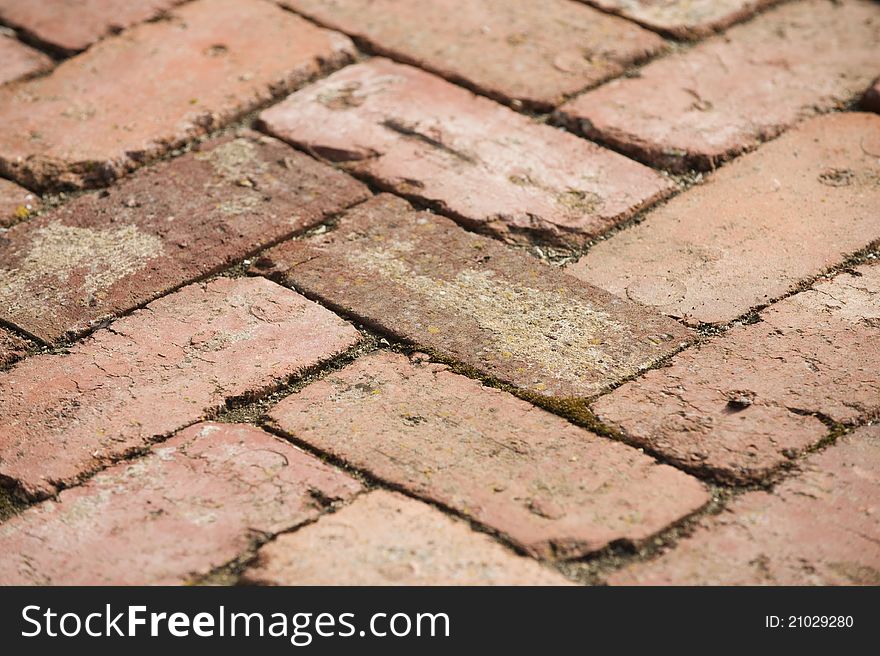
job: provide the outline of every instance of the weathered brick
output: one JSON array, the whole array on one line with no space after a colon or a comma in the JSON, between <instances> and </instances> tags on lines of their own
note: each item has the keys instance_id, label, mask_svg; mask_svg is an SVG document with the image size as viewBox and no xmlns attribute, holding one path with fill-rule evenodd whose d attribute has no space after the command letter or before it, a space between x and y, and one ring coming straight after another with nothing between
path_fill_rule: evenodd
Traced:
<instances>
[{"instance_id":1,"label":"weathered brick","mask_svg":"<svg viewBox=\"0 0 880 656\"><path fill-rule=\"evenodd\" d=\"M27 343L22 339L0 327L0 368L5 367L16 361L24 355L27 349Z\"/></svg>"},{"instance_id":2,"label":"weathered brick","mask_svg":"<svg viewBox=\"0 0 880 656\"><path fill-rule=\"evenodd\" d=\"M878 78L866 93L862 100L862 106L868 110L880 113L880 78Z\"/></svg>"},{"instance_id":3,"label":"weathered brick","mask_svg":"<svg viewBox=\"0 0 880 656\"><path fill-rule=\"evenodd\" d=\"M0 583L5 585L182 584L204 575L247 552L259 540L317 518L331 503L348 499L360 491L361 484L310 455L252 426L209 423L195 425L157 446L144 458L115 466L100 473L80 487L61 492L57 500L45 501L0 525L0 547L5 555L0 564Z\"/></svg>"},{"instance_id":4,"label":"weathered brick","mask_svg":"<svg viewBox=\"0 0 880 656\"><path fill-rule=\"evenodd\" d=\"M757 11L780 0L665 0L661 2L654 0L582 0L607 11L619 14L650 28L678 38L696 38L705 36L751 16Z\"/></svg>"},{"instance_id":5,"label":"weathered brick","mask_svg":"<svg viewBox=\"0 0 880 656\"><path fill-rule=\"evenodd\" d=\"M31 212L39 208L39 199L36 195L21 187L5 179L0 179L0 228L6 227L29 216Z\"/></svg>"},{"instance_id":6,"label":"weathered brick","mask_svg":"<svg viewBox=\"0 0 880 656\"><path fill-rule=\"evenodd\" d=\"M288 241L264 253L253 265L254 271L274 276L371 326L532 393L554 397L586 397L644 369L692 338L692 333L678 323L577 280L548 265L490 239L461 230L449 220L426 212L415 212L404 200L383 194L343 214L334 230L304 240Z\"/></svg>"},{"instance_id":7,"label":"weathered brick","mask_svg":"<svg viewBox=\"0 0 880 656\"><path fill-rule=\"evenodd\" d=\"M736 327L705 345L678 354L666 368L654 370L599 399L592 407L599 419L622 430L631 440L689 468L709 470L724 480L757 481L798 453L819 443L829 431L816 414L844 424L880 415L880 348L880 264L859 267L782 301L762 312L758 323Z\"/></svg>"},{"instance_id":8,"label":"weathered brick","mask_svg":"<svg viewBox=\"0 0 880 656\"><path fill-rule=\"evenodd\" d=\"M268 137L246 134L237 138L224 137L182 157L145 168L107 191L83 195L45 216L14 228L0 238L0 317L47 342L82 333L119 312L136 307L169 290L223 268L370 195L362 184Z\"/></svg>"},{"instance_id":9,"label":"weathered brick","mask_svg":"<svg viewBox=\"0 0 880 656\"><path fill-rule=\"evenodd\" d=\"M345 508L293 533L285 534L259 549L257 561L243 573L243 582L264 585L567 585L567 581L560 575L530 559L514 555L486 535L471 530L464 522L453 519L425 504L398 494L379 490L361 497Z\"/></svg>"},{"instance_id":10,"label":"weathered brick","mask_svg":"<svg viewBox=\"0 0 880 656\"><path fill-rule=\"evenodd\" d=\"M22 2L18 0L0 0L0 21L21 30L30 37L61 53L70 54L83 50L96 41L137 23L157 17L183 0L75 0L41 0L34 2Z\"/></svg>"},{"instance_id":11,"label":"weathered brick","mask_svg":"<svg viewBox=\"0 0 880 656\"><path fill-rule=\"evenodd\" d=\"M297 93L261 114L263 125L275 135L403 195L433 204L462 222L505 239L521 241L531 239L578 246L666 194L673 188L668 180L644 166L553 127L547 126L418 69L377 58L345 69Z\"/></svg>"},{"instance_id":12,"label":"weathered brick","mask_svg":"<svg viewBox=\"0 0 880 656\"><path fill-rule=\"evenodd\" d=\"M859 429L824 451L809 457L800 476L787 480L771 492L749 492L736 499L727 510L704 521L694 535L686 539L675 549L656 561L632 566L610 578L613 584L698 585L880 585L880 460L880 425Z\"/></svg>"},{"instance_id":13,"label":"weathered brick","mask_svg":"<svg viewBox=\"0 0 880 656\"><path fill-rule=\"evenodd\" d=\"M368 44L371 50L434 72L504 102L517 102L531 108L548 109L585 88L620 74L628 66L659 52L664 46L661 38L629 22L568 0L548 0L538 3L527 0L437 0L426 3L414 3L406 0L280 0L283 4L315 19L323 25L345 32Z\"/></svg>"},{"instance_id":14,"label":"weathered brick","mask_svg":"<svg viewBox=\"0 0 880 656\"><path fill-rule=\"evenodd\" d=\"M74 482L112 458L119 457L215 412L228 400L257 395L352 347L359 340L356 330L325 309L266 280L256 279L218 279L210 283L192 285L153 303L74 346L65 355L39 355L24 360L0 376L0 478L16 483L27 496L40 498Z\"/></svg>"},{"instance_id":15,"label":"weathered brick","mask_svg":"<svg viewBox=\"0 0 880 656\"><path fill-rule=\"evenodd\" d=\"M796 289L803 280L809 279L880 238L880 183L880 117L870 114L849 113L816 118L711 175L705 183L693 188L647 216L647 220L596 245L577 263L566 270L595 285L693 323L729 321Z\"/></svg>"},{"instance_id":16,"label":"weathered brick","mask_svg":"<svg viewBox=\"0 0 880 656\"><path fill-rule=\"evenodd\" d=\"M616 541L640 542L702 506L709 498L702 483L621 443L594 435L505 392L482 386L479 382L450 372L443 364L409 363L403 354L381 353L367 356L288 397L271 410L271 419L279 429L391 484L455 510L503 534L535 556L563 558L582 556Z\"/></svg>"},{"instance_id":17,"label":"weathered brick","mask_svg":"<svg viewBox=\"0 0 880 656\"><path fill-rule=\"evenodd\" d=\"M174 9L168 20L142 24L97 44L88 51L59 65L50 75L0 90L0 104L5 111L0 133L0 172L31 188L100 186L171 148L226 123L351 58L353 47L347 37L318 27L264 0L200 0Z\"/></svg>"},{"instance_id":18,"label":"weathered brick","mask_svg":"<svg viewBox=\"0 0 880 656\"><path fill-rule=\"evenodd\" d=\"M880 4L867 0L809 0L782 6L687 51L656 61L641 69L639 77L615 80L564 105L560 110L590 136L654 164L677 170L693 167L706 169L787 129L806 115L848 105L863 93L877 73L877 45L880 41Z\"/></svg>"},{"instance_id":19,"label":"weathered brick","mask_svg":"<svg viewBox=\"0 0 880 656\"><path fill-rule=\"evenodd\" d=\"M0 85L28 76L34 75L47 70L52 66L53 62L48 56L22 43L12 36L0 32L0 61L2 65L0 69Z\"/></svg>"}]
</instances>

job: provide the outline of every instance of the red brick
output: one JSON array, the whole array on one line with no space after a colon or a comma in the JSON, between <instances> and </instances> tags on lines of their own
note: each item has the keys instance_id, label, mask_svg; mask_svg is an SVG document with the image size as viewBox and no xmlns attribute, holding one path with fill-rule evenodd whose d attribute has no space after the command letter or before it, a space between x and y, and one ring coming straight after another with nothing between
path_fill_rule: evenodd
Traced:
<instances>
[{"instance_id":1,"label":"red brick","mask_svg":"<svg viewBox=\"0 0 880 656\"><path fill-rule=\"evenodd\" d=\"M261 114L264 126L273 134L376 182L379 186L430 203L464 223L508 240L521 241L531 238L558 244L579 245L671 191L671 183L646 167L552 127L540 123L425 72L378 58L347 68L299 92Z\"/></svg>"},{"instance_id":2,"label":"red brick","mask_svg":"<svg viewBox=\"0 0 880 656\"><path fill-rule=\"evenodd\" d=\"M168 20L143 24L101 42L82 54L63 63L46 77L0 90L0 104L5 108L0 134L0 172L32 188L105 185L120 175L174 147L229 122L278 95L298 87L320 73L343 64L351 58L354 48L345 36L322 29L264 0L199 0L175 9Z\"/></svg>"},{"instance_id":3,"label":"red brick","mask_svg":"<svg viewBox=\"0 0 880 656\"><path fill-rule=\"evenodd\" d=\"M30 37L55 50L67 54L83 50L96 41L137 23L157 17L183 0L75 0L42 0L27 2L19 0L0 0L0 21L21 30Z\"/></svg>"},{"instance_id":4,"label":"red brick","mask_svg":"<svg viewBox=\"0 0 880 656\"><path fill-rule=\"evenodd\" d=\"M692 39L709 35L753 15L757 11L780 0L664 0L660 2L656 0L583 0L604 10L619 14L647 27L675 37Z\"/></svg>"},{"instance_id":5,"label":"red brick","mask_svg":"<svg viewBox=\"0 0 880 656\"><path fill-rule=\"evenodd\" d=\"M786 294L880 237L877 209L880 205L880 116L854 113L831 115L813 119L754 153L742 157L651 214L643 223L618 233L595 247L568 271L579 278L692 323L724 323Z\"/></svg>"},{"instance_id":6,"label":"red brick","mask_svg":"<svg viewBox=\"0 0 880 656\"><path fill-rule=\"evenodd\" d=\"M877 73L877 45L880 41L880 4L866 0L808 0L783 6L686 51L655 62L641 69L639 78L618 79L563 106L561 111L580 126L586 134L651 163L676 170L692 167L707 169L782 132L807 115L848 105L863 93Z\"/></svg>"},{"instance_id":7,"label":"red brick","mask_svg":"<svg viewBox=\"0 0 880 656\"><path fill-rule=\"evenodd\" d=\"M39 198L34 194L23 188L5 179L0 179L0 228L4 228L27 217L40 206Z\"/></svg>"},{"instance_id":8,"label":"red brick","mask_svg":"<svg viewBox=\"0 0 880 656\"><path fill-rule=\"evenodd\" d=\"M286 5L326 26L345 32L368 44L371 50L431 71L504 102L517 102L531 108L548 109L575 93L621 73L628 66L659 52L665 44L661 38L631 23L568 0L548 0L538 3L527 0L437 0L419 3L402 0L280 0Z\"/></svg>"},{"instance_id":9,"label":"red brick","mask_svg":"<svg viewBox=\"0 0 880 656\"><path fill-rule=\"evenodd\" d=\"M0 327L0 368L7 366L19 359L25 354L28 345L24 340L4 329Z\"/></svg>"},{"instance_id":10,"label":"red brick","mask_svg":"<svg viewBox=\"0 0 880 656\"><path fill-rule=\"evenodd\" d=\"M40 52L25 45L12 36L0 33L0 61L2 61L2 68L0 68L0 85L25 77L31 76L45 71L51 68L53 64L52 59Z\"/></svg>"},{"instance_id":11,"label":"red brick","mask_svg":"<svg viewBox=\"0 0 880 656\"><path fill-rule=\"evenodd\" d=\"M654 370L599 399L592 408L600 420L625 432L633 442L663 454L665 458L689 468L711 471L721 478L738 482L758 480L798 453L819 443L829 431L813 414L848 424L880 414L880 349L880 264L847 272L778 303L761 313L759 323L737 327L704 345L678 354L668 367Z\"/></svg>"},{"instance_id":12,"label":"red brick","mask_svg":"<svg viewBox=\"0 0 880 656\"><path fill-rule=\"evenodd\" d=\"M880 78L878 78L864 96L862 102L864 109L880 113Z\"/></svg>"},{"instance_id":13,"label":"red brick","mask_svg":"<svg viewBox=\"0 0 880 656\"><path fill-rule=\"evenodd\" d=\"M415 212L404 200L384 194L343 214L334 230L304 240L286 242L263 254L254 264L254 271L275 277L366 324L537 395L556 397L584 397L593 395L674 352L693 335L677 323L576 280L557 269L485 237L463 231L447 219L424 212Z\"/></svg>"},{"instance_id":14,"label":"red brick","mask_svg":"<svg viewBox=\"0 0 880 656\"><path fill-rule=\"evenodd\" d=\"M182 584L202 576L251 550L257 541L317 518L330 504L348 499L362 489L356 481L285 442L251 426L207 423L195 425L153 449L145 458L115 466L99 474L80 487L62 492L57 498L27 510L0 526L0 547L5 555L0 564L0 582L5 585Z\"/></svg>"},{"instance_id":15,"label":"red brick","mask_svg":"<svg viewBox=\"0 0 880 656\"><path fill-rule=\"evenodd\" d=\"M285 534L259 549L257 562L243 573L244 582L266 585L568 585L567 579L532 560L513 554L484 534L473 531L464 522L455 520L425 504L398 494L379 490L362 496L345 508L293 533Z\"/></svg>"},{"instance_id":16,"label":"red brick","mask_svg":"<svg viewBox=\"0 0 880 656\"><path fill-rule=\"evenodd\" d=\"M259 395L355 345L359 333L330 312L292 292L263 279L222 279L190 286L157 301L70 348L68 354L31 356L0 376L0 477L16 484L30 497L44 496L73 483L112 459L139 449L153 441L217 411L228 400Z\"/></svg>"},{"instance_id":17,"label":"red brick","mask_svg":"<svg viewBox=\"0 0 880 656\"><path fill-rule=\"evenodd\" d=\"M880 426L871 426L857 430L823 452L810 456L804 464L804 474L788 480L771 492L749 492L736 499L727 510L704 521L694 535L684 540L675 550L655 561L630 567L610 578L613 584L698 585L880 585L880 458Z\"/></svg>"},{"instance_id":18,"label":"red brick","mask_svg":"<svg viewBox=\"0 0 880 656\"><path fill-rule=\"evenodd\" d=\"M48 215L11 229L0 241L0 317L47 342L82 333L118 313L136 307L169 290L226 267L256 251L315 224L348 205L368 197L369 191L360 183L272 139L249 134L235 139L228 137L203 145L201 150L142 170L107 191L80 196Z\"/></svg>"},{"instance_id":19,"label":"red brick","mask_svg":"<svg viewBox=\"0 0 880 656\"><path fill-rule=\"evenodd\" d=\"M433 500L503 534L531 554L549 558L579 557L618 541L640 542L702 506L709 498L702 483L621 443L594 435L510 395L448 371L445 366L431 363L411 364L401 354L381 353L364 357L280 402L270 413L275 426L314 447L412 494Z\"/></svg>"}]
</instances>

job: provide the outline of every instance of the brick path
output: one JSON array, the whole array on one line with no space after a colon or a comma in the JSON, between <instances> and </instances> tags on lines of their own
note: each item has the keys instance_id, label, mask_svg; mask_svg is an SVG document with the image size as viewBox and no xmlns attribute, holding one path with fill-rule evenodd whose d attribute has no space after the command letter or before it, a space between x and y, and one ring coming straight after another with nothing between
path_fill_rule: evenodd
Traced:
<instances>
[{"instance_id":1,"label":"brick path","mask_svg":"<svg viewBox=\"0 0 880 656\"><path fill-rule=\"evenodd\" d=\"M872 0L582 1L435 0L418 9L405 0L88 0L72 16L62 0L0 1L0 550L0 583L495 584L880 584L880 115L880 4Z\"/></svg>"}]
</instances>

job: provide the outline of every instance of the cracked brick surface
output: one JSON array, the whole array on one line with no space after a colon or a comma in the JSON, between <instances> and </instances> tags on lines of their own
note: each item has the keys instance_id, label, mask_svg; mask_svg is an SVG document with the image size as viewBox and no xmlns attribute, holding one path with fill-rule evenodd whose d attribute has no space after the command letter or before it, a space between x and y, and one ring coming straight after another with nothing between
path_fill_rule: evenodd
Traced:
<instances>
[{"instance_id":1,"label":"cracked brick surface","mask_svg":"<svg viewBox=\"0 0 880 656\"><path fill-rule=\"evenodd\" d=\"M347 176L313 160L268 137L245 133L238 137L227 136L201 145L196 152L144 169L109 190L83 195L49 214L0 235L0 317L48 343L87 331L110 317L143 304L161 294L230 265L258 250L319 222L331 214L368 197L365 187Z\"/></svg>"},{"instance_id":2,"label":"cracked brick surface","mask_svg":"<svg viewBox=\"0 0 880 656\"><path fill-rule=\"evenodd\" d=\"M38 355L25 360L0 375L0 478L15 485L28 497L43 497L72 484L112 459L140 450L154 440L215 413L225 402L262 393L354 346L360 338L356 330L330 312L292 292L264 279L219 279L209 283L192 285L156 301L58 355Z\"/></svg>"},{"instance_id":3,"label":"cracked brick surface","mask_svg":"<svg viewBox=\"0 0 880 656\"><path fill-rule=\"evenodd\" d=\"M10 181L0 178L0 229L4 228L27 218L40 207L40 200L36 195ZM0 239L2 239L2 233L0 233Z\"/></svg>"},{"instance_id":4,"label":"cracked brick surface","mask_svg":"<svg viewBox=\"0 0 880 656\"><path fill-rule=\"evenodd\" d=\"M358 482L300 450L252 426L206 423L195 425L155 447L145 457L130 463L121 463L95 476L79 488L62 491L56 500L47 500L0 525L0 547L5 555L0 564L0 584L75 585L163 585L187 583L231 561L259 540L317 518L328 506L351 498L362 489Z\"/></svg>"},{"instance_id":5,"label":"cracked brick surface","mask_svg":"<svg viewBox=\"0 0 880 656\"><path fill-rule=\"evenodd\" d=\"M877 44L880 40L880 6L871 0L809 0L791 3L765 13L747 24L731 28L723 37L714 38L684 52L653 62L640 70L638 77L617 79L564 105L560 110L588 134L651 163L680 171L693 166L706 169L779 133L811 113L843 107L860 97L877 73Z\"/></svg>"},{"instance_id":6,"label":"cracked brick surface","mask_svg":"<svg viewBox=\"0 0 880 656\"><path fill-rule=\"evenodd\" d=\"M804 472L778 486L771 492L749 492L736 499L727 510L702 522L694 535L684 540L677 549L655 561L630 567L611 577L611 584L693 585L880 585L880 459L880 426L869 426L855 431L824 451L809 457L803 464Z\"/></svg>"},{"instance_id":7,"label":"cracked brick surface","mask_svg":"<svg viewBox=\"0 0 880 656\"><path fill-rule=\"evenodd\" d=\"M12 36L0 33L0 70L0 85L25 77L32 76L49 70L53 64L52 59L46 55L20 42Z\"/></svg>"},{"instance_id":8,"label":"cracked brick surface","mask_svg":"<svg viewBox=\"0 0 880 656\"><path fill-rule=\"evenodd\" d=\"M675 356L668 365L627 383L591 406L600 420L623 431L631 440L687 467L712 471L720 478L739 482L757 481L799 453L818 444L830 431L816 416L844 424L880 416L880 270L880 265L875 264L848 271L771 306L760 314L758 323L736 327L720 337Z\"/></svg>"},{"instance_id":9,"label":"cracked brick surface","mask_svg":"<svg viewBox=\"0 0 880 656\"><path fill-rule=\"evenodd\" d=\"M432 71L507 102L517 102L529 107L548 109L568 96L623 72L627 66L660 52L663 47L663 39L630 23L568 0L547 0L537 3L527 0L435 0L431 2L413 2L406 0L281 0L283 4L328 26L351 35L368 44L372 50Z\"/></svg>"},{"instance_id":10,"label":"cracked brick surface","mask_svg":"<svg viewBox=\"0 0 880 656\"><path fill-rule=\"evenodd\" d=\"M570 558L596 551L615 541L640 542L707 503L709 496L702 483L629 447L594 435L512 396L448 371L444 365L408 362L401 354L370 355L285 399L270 412L273 422L283 431L393 485L438 502L505 535L529 553L546 558Z\"/></svg>"},{"instance_id":11,"label":"cracked brick surface","mask_svg":"<svg viewBox=\"0 0 880 656\"><path fill-rule=\"evenodd\" d=\"M263 125L274 135L373 180L381 187L434 204L466 224L511 241L536 240L578 246L672 191L672 183L646 167L552 127L535 122L500 105L415 68L378 58L343 69L260 114Z\"/></svg>"},{"instance_id":12,"label":"cracked brick surface","mask_svg":"<svg viewBox=\"0 0 880 656\"><path fill-rule=\"evenodd\" d=\"M0 129L0 172L32 188L100 186L180 144L223 125L271 100L274 95L296 88L320 72L347 63L354 51L348 37L322 29L264 0L199 0L174 9L167 20L142 24L99 43L81 55L63 62L48 76L0 90L0 106L4 106L4 119Z\"/></svg>"},{"instance_id":13,"label":"cracked brick surface","mask_svg":"<svg viewBox=\"0 0 880 656\"><path fill-rule=\"evenodd\" d=\"M607 290L693 323L725 323L796 289L801 282L819 274L880 239L880 183L880 117L872 114L844 113L815 118L756 151L733 162L647 216L645 221L594 246L583 259L567 269L571 274Z\"/></svg>"},{"instance_id":14,"label":"cracked brick surface","mask_svg":"<svg viewBox=\"0 0 880 656\"><path fill-rule=\"evenodd\" d=\"M428 505L395 493L375 491L356 499L351 505L301 530L283 535L259 550L257 561L244 572L243 579L246 583L266 585L568 585L565 578L531 560L513 554L485 535L472 531L464 522L452 519Z\"/></svg>"},{"instance_id":15,"label":"cracked brick surface","mask_svg":"<svg viewBox=\"0 0 880 656\"><path fill-rule=\"evenodd\" d=\"M679 324L641 306L607 294L525 254L518 253L493 240L461 230L451 220L412 209L404 200L383 194L345 213L332 231L297 241L289 241L264 253L253 265L253 271L275 277L367 324L536 395L559 398L588 397L645 368L689 342L693 334Z\"/></svg>"}]
</instances>

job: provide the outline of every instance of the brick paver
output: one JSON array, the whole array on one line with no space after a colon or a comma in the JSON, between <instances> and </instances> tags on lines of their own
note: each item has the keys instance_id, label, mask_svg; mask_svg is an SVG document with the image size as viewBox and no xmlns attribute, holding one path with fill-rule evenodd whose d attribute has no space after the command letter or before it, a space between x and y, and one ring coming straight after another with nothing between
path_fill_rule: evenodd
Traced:
<instances>
[{"instance_id":1,"label":"brick paver","mask_svg":"<svg viewBox=\"0 0 880 656\"><path fill-rule=\"evenodd\" d=\"M529 108L549 109L574 93L623 72L627 66L659 52L664 46L661 38L631 23L568 0L548 0L538 3L527 0L439 0L417 3L401 0L281 0L282 4L315 19L321 24L347 33L368 44L372 50L437 73L504 102L518 102Z\"/></svg>"},{"instance_id":2,"label":"brick paver","mask_svg":"<svg viewBox=\"0 0 880 656\"><path fill-rule=\"evenodd\" d=\"M50 343L68 334L79 334L119 312L136 307L165 292L231 264L368 196L365 186L273 139L247 133L238 138L224 137L180 158L142 170L108 191L81 196L48 215L10 230L0 242L0 317Z\"/></svg>"},{"instance_id":3,"label":"brick paver","mask_svg":"<svg viewBox=\"0 0 880 656\"><path fill-rule=\"evenodd\" d=\"M567 585L567 579L529 559L514 555L486 535L471 530L466 523L451 518L425 504L395 493L376 491L359 498L345 508L293 533L284 534L260 549L257 561L242 574L244 582L268 585Z\"/></svg>"},{"instance_id":4,"label":"brick paver","mask_svg":"<svg viewBox=\"0 0 880 656\"><path fill-rule=\"evenodd\" d=\"M25 354L27 347L27 343L16 335L0 327L0 368L5 367L16 361Z\"/></svg>"},{"instance_id":5,"label":"brick paver","mask_svg":"<svg viewBox=\"0 0 880 656\"><path fill-rule=\"evenodd\" d=\"M40 0L36 1L0 0L0 21L16 28L56 51L67 54L83 50L96 41L137 23L154 18L185 0L75 0Z\"/></svg>"},{"instance_id":6,"label":"brick paver","mask_svg":"<svg viewBox=\"0 0 880 656\"><path fill-rule=\"evenodd\" d=\"M590 396L643 369L676 350L693 336L681 325L581 282L527 255L518 253L491 239L463 231L446 218L415 211L401 199L384 194L345 213L334 230L302 241L288 241L269 251L254 263L254 270L278 278L365 323L535 394L561 398Z\"/></svg>"},{"instance_id":7,"label":"brick paver","mask_svg":"<svg viewBox=\"0 0 880 656\"><path fill-rule=\"evenodd\" d=\"M484 387L477 381L449 372L445 366L431 363L411 364L403 355L383 353L363 358L280 402L271 412L272 421L285 432L391 484L451 508L509 537L528 552L543 557L569 558L584 555L619 540L640 542L703 505L709 496L700 482L631 448L587 432L502 391Z\"/></svg>"},{"instance_id":8,"label":"brick paver","mask_svg":"<svg viewBox=\"0 0 880 656\"><path fill-rule=\"evenodd\" d=\"M878 72L877 44L880 40L880 5L870 0L809 0L785 5L687 51L647 65L636 78L616 80L565 105L561 110L588 134L649 162L677 170L693 166L705 169L788 128L805 115L846 105L861 96Z\"/></svg>"},{"instance_id":9,"label":"brick paver","mask_svg":"<svg viewBox=\"0 0 880 656\"><path fill-rule=\"evenodd\" d=\"M203 575L245 553L256 540L316 518L331 504L350 498L360 490L360 483L292 446L252 426L208 423L198 424L154 448L147 457L110 468L76 489L63 491L58 498L29 509L0 526L0 547L5 555L0 564L0 584L75 585L104 584L181 584Z\"/></svg>"},{"instance_id":10,"label":"brick paver","mask_svg":"<svg viewBox=\"0 0 880 656\"><path fill-rule=\"evenodd\" d=\"M270 100L275 95L294 89L321 72L338 66L350 59L354 48L345 36L322 29L264 0L200 0L174 9L169 20L143 24L93 46L87 52L59 65L49 76L0 90L0 105L5 109L0 134L0 172L32 188L104 185L129 170L183 142L222 125Z\"/></svg>"},{"instance_id":11,"label":"brick paver","mask_svg":"<svg viewBox=\"0 0 880 656\"><path fill-rule=\"evenodd\" d=\"M464 223L514 242L530 238L578 246L671 191L671 183L646 167L552 127L538 123L507 108L415 68L378 58L347 68L299 92L260 115L265 127L273 134L401 194L431 203Z\"/></svg>"},{"instance_id":12,"label":"brick paver","mask_svg":"<svg viewBox=\"0 0 880 656\"><path fill-rule=\"evenodd\" d=\"M154 440L215 412L228 400L257 395L352 347L359 339L357 331L330 312L292 292L263 279L219 279L209 283L192 285L153 303L71 348L68 354L33 356L0 375L0 477L17 484L25 494L34 498L52 493L57 487L70 485L111 459L142 448Z\"/></svg>"},{"instance_id":13,"label":"brick paver","mask_svg":"<svg viewBox=\"0 0 880 656\"><path fill-rule=\"evenodd\" d=\"M49 70L53 64L52 59L46 55L22 43L12 36L0 32L0 61L2 65L0 69L0 85L25 77L30 76Z\"/></svg>"},{"instance_id":14,"label":"brick paver","mask_svg":"<svg viewBox=\"0 0 880 656\"><path fill-rule=\"evenodd\" d=\"M813 415L818 414L838 422L850 423L880 414L880 349L880 265L858 268L780 302L761 313L759 323L738 327L704 345L681 353L667 366L626 384L596 402L592 408L600 420L621 430L633 441L687 467L711 471L721 478L738 482L757 481L796 454L820 442L829 429Z\"/></svg>"},{"instance_id":15,"label":"brick paver","mask_svg":"<svg viewBox=\"0 0 880 656\"><path fill-rule=\"evenodd\" d=\"M823 452L811 456L804 464L805 473L782 484L772 492L750 492L736 499L726 511L705 521L693 536L686 539L672 552L656 561L633 566L610 578L613 584L695 585L880 585L880 460L880 425L857 430Z\"/></svg>"},{"instance_id":16,"label":"brick paver","mask_svg":"<svg viewBox=\"0 0 880 656\"><path fill-rule=\"evenodd\" d=\"M847 113L816 118L713 174L705 183L684 193L650 214L645 221L600 243L568 271L577 277L691 323L729 321L796 288L805 279L809 279L880 238L877 209L880 203L880 117L872 114Z\"/></svg>"},{"instance_id":17,"label":"brick paver","mask_svg":"<svg viewBox=\"0 0 880 656\"><path fill-rule=\"evenodd\" d=\"M5 179L0 179L0 229L26 218L40 206L39 198L29 191Z\"/></svg>"},{"instance_id":18,"label":"brick paver","mask_svg":"<svg viewBox=\"0 0 880 656\"><path fill-rule=\"evenodd\" d=\"M661 0L582 0L603 9L619 14L658 31L680 38L695 38L705 36L750 16L760 9L775 3L780 0Z\"/></svg>"}]
</instances>

